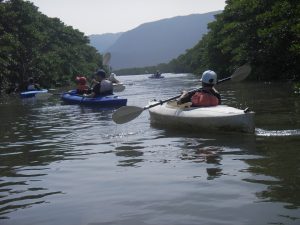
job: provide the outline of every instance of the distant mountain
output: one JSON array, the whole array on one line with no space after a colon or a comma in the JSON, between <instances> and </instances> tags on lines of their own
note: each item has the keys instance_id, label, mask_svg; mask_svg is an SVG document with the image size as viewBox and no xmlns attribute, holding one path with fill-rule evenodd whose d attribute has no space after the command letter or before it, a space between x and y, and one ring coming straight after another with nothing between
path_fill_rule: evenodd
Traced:
<instances>
[{"instance_id":1,"label":"distant mountain","mask_svg":"<svg viewBox=\"0 0 300 225\"><path fill-rule=\"evenodd\" d=\"M132 30L123 33L117 38L110 40L111 46L104 51L110 52L112 56L110 64L113 69L119 69L137 67L153 66L162 63L166 63L184 53L188 49L194 47L200 40L207 31L207 24L214 21L214 16L222 11L213 12L202 14L194 14L186 16L180 16L176 17L143 24ZM102 48L93 42L90 43L98 49Z\"/></svg>"},{"instance_id":2,"label":"distant mountain","mask_svg":"<svg viewBox=\"0 0 300 225\"><path fill-rule=\"evenodd\" d=\"M111 47L122 34L124 32L119 32L121 33L115 33L97 34L91 35L89 36L90 42L90 44L96 48L101 54L107 51L108 48Z\"/></svg>"}]
</instances>

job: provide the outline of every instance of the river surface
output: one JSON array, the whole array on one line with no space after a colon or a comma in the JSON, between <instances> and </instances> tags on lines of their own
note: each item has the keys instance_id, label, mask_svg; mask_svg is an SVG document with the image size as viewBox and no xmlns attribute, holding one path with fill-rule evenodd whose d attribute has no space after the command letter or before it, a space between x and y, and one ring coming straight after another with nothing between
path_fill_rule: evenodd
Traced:
<instances>
[{"instance_id":1,"label":"river surface","mask_svg":"<svg viewBox=\"0 0 300 225\"><path fill-rule=\"evenodd\" d=\"M134 120L126 124L116 125L111 118L113 111L62 104L57 91L49 100L22 101L17 97L1 99L0 110L0 225L7 225L200 225L230 225L300 224L300 95L293 92L290 84L272 83L245 83L235 84L228 82L219 85L218 89L222 95L224 104L244 109L248 107L255 112L256 129L254 134L219 132L168 130L151 126L148 111L144 112ZM152 99L165 99L179 94L182 89L189 90L197 88L197 80L195 76L187 74L164 74L165 79L148 79L148 75L118 77L126 86L125 91L116 94L128 98L128 105L145 106Z\"/></svg>"}]
</instances>

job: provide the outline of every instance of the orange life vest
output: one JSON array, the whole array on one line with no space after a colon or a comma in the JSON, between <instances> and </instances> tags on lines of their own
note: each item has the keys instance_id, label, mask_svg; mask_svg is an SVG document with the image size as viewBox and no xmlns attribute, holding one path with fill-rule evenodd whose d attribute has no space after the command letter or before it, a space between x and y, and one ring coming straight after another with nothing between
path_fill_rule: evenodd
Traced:
<instances>
[{"instance_id":1,"label":"orange life vest","mask_svg":"<svg viewBox=\"0 0 300 225\"><path fill-rule=\"evenodd\" d=\"M204 92L197 92L192 96L191 101L193 106L202 106L202 107L217 106L219 103L219 99L215 96L212 94Z\"/></svg>"}]
</instances>

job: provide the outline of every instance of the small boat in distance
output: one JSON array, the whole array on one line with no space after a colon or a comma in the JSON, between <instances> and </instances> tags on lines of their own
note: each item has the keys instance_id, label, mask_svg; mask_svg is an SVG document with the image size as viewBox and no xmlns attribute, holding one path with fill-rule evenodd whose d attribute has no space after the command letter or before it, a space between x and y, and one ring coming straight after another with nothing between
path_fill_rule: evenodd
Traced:
<instances>
[{"instance_id":1,"label":"small boat in distance","mask_svg":"<svg viewBox=\"0 0 300 225\"><path fill-rule=\"evenodd\" d=\"M151 75L151 76L148 77L151 79L159 79L164 78L164 75L163 77L159 71L155 72L157 73Z\"/></svg>"}]
</instances>

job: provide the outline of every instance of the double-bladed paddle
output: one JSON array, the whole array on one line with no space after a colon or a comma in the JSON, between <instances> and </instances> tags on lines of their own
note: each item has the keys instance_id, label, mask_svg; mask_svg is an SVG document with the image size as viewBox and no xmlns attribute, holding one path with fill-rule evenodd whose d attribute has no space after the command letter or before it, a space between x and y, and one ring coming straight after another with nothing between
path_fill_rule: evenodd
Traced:
<instances>
[{"instance_id":1,"label":"double-bladed paddle","mask_svg":"<svg viewBox=\"0 0 300 225\"><path fill-rule=\"evenodd\" d=\"M104 54L103 59L103 64L104 66L108 65L111 58L111 53L108 52Z\"/></svg>"},{"instance_id":2,"label":"double-bladed paddle","mask_svg":"<svg viewBox=\"0 0 300 225\"><path fill-rule=\"evenodd\" d=\"M182 95L181 94L165 100L162 100L157 103L143 107L133 106L123 106L113 113L112 118L115 123L120 124L126 123L134 119L140 115L144 110L154 107L178 98ZM244 80L250 73L251 71L251 66L248 64L244 64L244 65L236 69L233 74L229 77L217 81L217 84L222 83L229 80L237 82ZM188 93L196 92L200 88L189 91Z\"/></svg>"}]
</instances>

